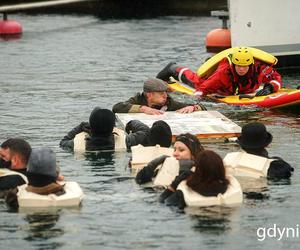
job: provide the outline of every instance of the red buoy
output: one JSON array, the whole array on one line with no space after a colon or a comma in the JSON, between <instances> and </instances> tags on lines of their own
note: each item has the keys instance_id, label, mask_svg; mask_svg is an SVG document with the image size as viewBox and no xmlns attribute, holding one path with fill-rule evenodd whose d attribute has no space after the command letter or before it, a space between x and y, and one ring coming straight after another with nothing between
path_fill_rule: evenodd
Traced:
<instances>
[{"instance_id":1,"label":"red buoy","mask_svg":"<svg viewBox=\"0 0 300 250\"><path fill-rule=\"evenodd\" d=\"M4 14L3 20L0 21L0 37L1 37L6 40L19 38L22 34L22 27L20 23L14 20L8 20L6 15Z\"/></svg>"},{"instance_id":2,"label":"red buoy","mask_svg":"<svg viewBox=\"0 0 300 250\"><path fill-rule=\"evenodd\" d=\"M231 37L230 30L228 29L215 29L211 31L206 35L206 46L207 52L213 53L217 53L223 50L227 49L231 47Z\"/></svg>"}]
</instances>

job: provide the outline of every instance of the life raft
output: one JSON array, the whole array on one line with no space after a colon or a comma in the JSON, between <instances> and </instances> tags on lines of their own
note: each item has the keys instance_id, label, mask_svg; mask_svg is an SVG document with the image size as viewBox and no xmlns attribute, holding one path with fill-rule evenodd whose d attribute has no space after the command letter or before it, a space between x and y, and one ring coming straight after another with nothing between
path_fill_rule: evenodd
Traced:
<instances>
[{"instance_id":1,"label":"life raft","mask_svg":"<svg viewBox=\"0 0 300 250\"><path fill-rule=\"evenodd\" d=\"M254 94L246 94L227 96L223 96L212 94L206 96L206 98L212 101L237 106L251 106L251 105L263 108L275 109L288 107L289 108L300 107L300 89L291 89L281 88L278 92L274 93L264 96L254 96ZM195 89L183 83L178 82L174 81L169 83L169 87L174 91L179 92L190 95L194 95Z\"/></svg>"},{"instance_id":2,"label":"life raft","mask_svg":"<svg viewBox=\"0 0 300 250\"><path fill-rule=\"evenodd\" d=\"M58 196L54 194L44 195L37 194L26 190L27 184L18 187L18 191L17 195L19 207L60 207L75 206L79 206L83 199L84 195L82 190L77 182L66 182L64 186L65 194L60 195Z\"/></svg>"},{"instance_id":3,"label":"life raft","mask_svg":"<svg viewBox=\"0 0 300 250\"><path fill-rule=\"evenodd\" d=\"M241 204L243 201L243 194L241 186L237 179L232 176L227 176L228 181L229 179L229 184L225 193L223 194L219 194L216 196L204 196L194 191L189 187L187 186L186 181L183 181L178 185L177 190L181 190L183 192L184 200L187 206L196 207L210 206L221 205L234 205Z\"/></svg>"}]
</instances>

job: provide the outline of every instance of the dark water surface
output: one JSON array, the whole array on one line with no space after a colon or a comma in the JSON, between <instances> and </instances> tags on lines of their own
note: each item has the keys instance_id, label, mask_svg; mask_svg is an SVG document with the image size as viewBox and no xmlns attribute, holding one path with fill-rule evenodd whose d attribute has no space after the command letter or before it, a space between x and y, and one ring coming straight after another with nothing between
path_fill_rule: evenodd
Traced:
<instances>
[{"instance_id":1,"label":"dark water surface","mask_svg":"<svg viewBox=\"0 0 300 250\"><path fill-rule=\"evenodd\" d=\"M1 97L0 142L12 136L22 136L34 146L48 146L55 150L63 173L67 179L79 182L86 195L81 208L38 211L10 211L0 200L0 231L1 249L220 249L297 249L299 241L299 225L298 236L285 236L258 241L257 228L290 227L297 231L300 214L300 175L298 169L300 158L300 123L299 114L276 111L234 108L218 104L207 103L208 109L220 111L240 125L253 121L262 121L274 135L274 141L269 148L271 155L278 155L290 162L297 170L290 181L273 182L262 180L241 182L245 187L244 204L239 208L204 208L182 212L157 203L158 192L137 186L127 165L130 154L125 152L78 155L65 152L58 147L59 140L73 127L87 119L91 110L96 106L111 108L114 103L126 99L141 90L143 82L148 76L153 76L172 59L195 70L209 55L205 52L204 39L205 35L209 30L220 26L220 21L207 17L176 17L142 20L99 20L92 17L48 15L27 16L21 15L13 17L23 23L24 35L19 41L0 43L1 57L0 75ZM218 143L206 143L205 146L215 150L223 156L228 152L236 149L234 144ZM284 82L291 88L300 85L300 74L283 75ZM187 97L175 96L183 99Z\"/></svg>"}]
</instances>

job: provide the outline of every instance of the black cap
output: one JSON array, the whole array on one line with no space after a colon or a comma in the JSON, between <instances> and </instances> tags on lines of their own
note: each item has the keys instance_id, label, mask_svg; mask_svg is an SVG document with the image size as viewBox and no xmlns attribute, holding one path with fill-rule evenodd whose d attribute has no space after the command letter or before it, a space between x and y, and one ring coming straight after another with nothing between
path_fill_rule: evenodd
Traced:
<instances>
[{"instance_id":1,"label":"black cap","mask_svg":"<svg viewBox=\"0 0 300 250\"><path fill-rule=\"evenodd\" d=\"M268 132L267 131L265 125L261 123L257 122L253 122L253 123L246 124L246 125L242 127L242 132L240 138L239 136L237 142L239 143L242 148L249 149L254 149L263 148L269 145L272 141L272 135Z\"/></svg>"}]
</instances>

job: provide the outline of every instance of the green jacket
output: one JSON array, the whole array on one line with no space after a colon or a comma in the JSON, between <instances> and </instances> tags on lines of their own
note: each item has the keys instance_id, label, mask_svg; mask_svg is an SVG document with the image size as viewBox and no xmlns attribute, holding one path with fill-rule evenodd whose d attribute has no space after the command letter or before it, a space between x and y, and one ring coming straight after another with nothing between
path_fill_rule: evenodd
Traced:
<instances>
[{"instance_id":1,"label":"green jacket","mask_svg":"<svg viewBox=\"0 0 300 250\"><path fill-rule=\"evenodd\" d=\"M115 113L139 113L140 111L140 107L143 106L148 106L146 96L142 93L137 93L135 96L124 102L120 102L114 105L112 111ZM168 95L166 104L164 106L160 106L152 107L150 108L162 109L162 107L164 111L175 111L184 107L188 106L192 106L195 104L188 103L184 103L176 101L171 97ZM204 106L198 105L199 106L199 110L206 110Z\"/></svg>"}]
</instances>

